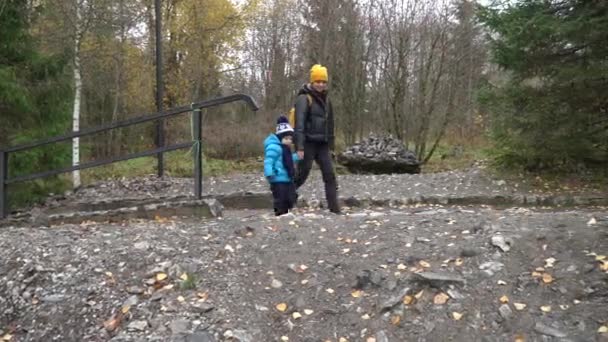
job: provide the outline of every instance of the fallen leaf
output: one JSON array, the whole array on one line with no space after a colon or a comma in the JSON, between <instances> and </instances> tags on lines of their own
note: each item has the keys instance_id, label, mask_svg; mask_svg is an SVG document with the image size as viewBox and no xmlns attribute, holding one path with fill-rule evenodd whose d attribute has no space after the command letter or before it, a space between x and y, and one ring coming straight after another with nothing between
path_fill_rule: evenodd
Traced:
<instances>
[{"instance_id":1,"label":"fallen leaf","mask_svg":"<svg viewBox=\"0 0 608 342\"><path fill-rule=\"evenodd\" d=\"M200 298L199 301L203 301L207 300L209 296L208 292L198 292L197 295Z\"/></svg>"},{"instance_id":2,"label":"fallen leaf","mask_svg":"<svg viewBox=\"0 0 608 342\"><path fill-rule=\"evenodd\" d=\"M121 323L124 316L120 311L119 313L115 315L111 318L108 320L104 322L104 327L108 332L112 332L118 328L118 327Z\"/></svg>"},{"instance_id":3,"label":"fallen leaf","mask_svg":"<svg viewBox=\"0 0 608 342\"><path fill-rule=\"evenodd\" d=\"M309 267L303 264L302 264L298 266L298 272L300 273L305 272L308 268Z\"/></svg>"},{"instance_id":4,"label":"fallen leaf","mask_svg":"<svg viewBox=\"0 0 608 342\"><path fill-rule=\"evenodd\" d=\"M403 302L405 305L409 305L414 302L414 297L407 295L403 297Z\"/></svg>"},{"instance_id":5,"label":"fallen leaf","mask_svg":"<svg viewBox=\"0 0 608 342\"><path fill-rule=\"evenodd\" d=\"M424 293L424 290L419 291L417 294L416 293L414 297L417 299L420 299Z\"/></svg>"},{"instance_id":6,"label":"fallen leaf","mask_svg":"<svg viewBox=\"0 0 608 342\"><path fill-rule=\"evenodd\" d=\"M302 286L303 285L305 285L310 281L308 279L305 279L301 281Z\"/></svg>"},{"instance_id":7,"label":"fallen leaf","mask_svg":"<svg viewBox=\"0 0 608 342\"><path fill-rule=\"evenodd\" d=\"M553 268L554 266L554 264L557 260L554 258L552 257L545 260L545 267L548 268Z\"/></svg>"},{"instance_id":8,"label":"fallen leaf","mask_svg":"<svg viewBox=\"0 0 608 342\"><path fill-rule=\"evenodd\" d=\"M129 311L131 306L130 305L126 305L122 307L121 310L122 314L127 314Z\"/></svg>"},{"instance_id":9,"label":"fallen leaf","mask_svg":"<svg viewBox=\"0 0 608 342\"><path fill-rule=\"evenodd\" d=\"M431 266L428 262L421 260L419 263L420 266L424 268L430 268Z\"/></svg>"},{"instance_id":10,"label":"fallen leaf","mask_svg":"<svg viewBox=\"0 0 608 342\"><path fill-rule=\"evenodd\" d=\"M553 278L550 274L546 273L544 273L542 277L542 279L545 284L549 284L553 282Z\"/></svg>"},{"instance_id":11,"label":"fallen leaf","mask_svg":"<svg viewBox=\"0 0 608 342\"><path fill-rule=\"evenodd\" d=\"M399 325L399 324L401 320L401 316L399 315L395 315L391 317L391 324L395 325Z\"/></svg>"},{"instance_id":12,"label":"fallen leaf","mask_svg":"<svg viewBox=\"0 0 608 342\"><path fill-rule=\"evenodd\" d=\"M285 303L280 303L275 306L275 307L278 311L283 312L285 312L287 309L287 304Z\"/></svg>"},{"instance_id":13,"label":"fallen leaf","mask_svg":"<svg viewBox=\"0 0 608 342\"><path fill-rule=\"evenodd\" d=\"M167 274L163 273L159 273L157 274L156 275L156 281L160 282L161 281L162 281L168 278Z\"/></svg>"},{"instance_id":14,"label":"fallen leaf","mask_svg":"<svg viewBox=\"0 0 608 342\"><path fill-rule=\"evenodd\" d=\"M355 290L351 292L351 296L355 298L360 298L362 296L363 292L360 290Z\"/></svg>"},{"instance_id":15,"label":"fallen leaf","mask_svg":"<svg viewBox=\"0 0 608 342\"><path fill-rule=\"evenodd\" d=\"M600 326L598 330L598 333L603 333L601 334L608 333L608 326Z\"/></svg>"},{"instance_id":16,"label":"fallen leaf","mask_svg":"<svg viewBox=\"0 0 608 342\"><path fill-rule=\"evenodd\" d=\"M301 318L303 316L298 312L293 312L292 316L294 320L297 319Z\"/></svg>"},{"instance_id":17,"label":"fallen leaf","mask_svg":"<svg viewBox=\"0 0 608 342\"><path fill-rule=\"evenodd\" d=\"M551 312L552 309L551 306L541 306L540 308L542 312L548 313Z\"/></svg>"},{"instance_id":18,"label":"fallen leaf","mask_svg":"<svg viewBox=\"0 0 608 342\"><path fill-rule=\"evenodd\" d=\"M339 342L348 342L348 340L346 338L342 337L340 337L339 340Z\"/></svg>"},{"instance_id":19,"label":"fallen leaf","mask_svg":"<svg viewBox=\"0 0 608 342\"><path fill-rule=\"evenodd\" d=\"M500 285L507 285L507 283L506 282L502 280L498 280L497 284Z\"/></svg>"},{"instance_id":20,"label":"fallen leaf","mask_svg":"<svg viewBox=\"0 0 608 342\"><path fill-rule=\"evenodd\" d=\"M304 312L306 315L311 315L315 312L313 310L309 309L305 309Z\"/></svg>"},{"instance_id":21,"label":"fallen leaf","mask_svg":"<svg viewBox=\"0 0 608 342\"><path fill-rule=\"evenodd\" d=\"M177 299L178 302L184 302L185 300L186 299L182 296L178 296Z\"/></svg>"},{"instance_id":22,"label":"fallen leaf","mask_svg":"<svg viewBox=\"0 0 608 342\"><path fill-rule=\"evenodd\" d=\"M454 320L459 321L463 316L463 314L456 312L452 312L452 316Z\"/></svg>"},{"instance_id":23,"label":"fallen leaf","mask_svg":"<svg viewBox=\"0 0 608 342\"><path fill-rule=\"evenodd\" d=\"M326 292L330 294L333 294L335 291L333 289L329 288L325 290L327 291Z\"/></svg>"},{"instance_id":24,"label":"fallen leaf","mask_svg":"<svg viewBox=\"0 0 608 342\"><path fill-rule=\"evenodd\" d=\"M514 342L525 342L525 337L522 335L516 335L515 338Z\"/></svg>"},{"instance_id":25,"label":"fallen leaf","mask_svg":"<svg viewBox=\"0 0 608 342\"><path fill-rule=\"evenodd\" d=\"M397 267L398 270L406 270L407 268L407 266L403 264L399 264Z\"/></svg>"},{"instance_id":26,"label":"fallen leaf","mask_svg":"<svg viewBox=\"0 0 608 342\"><path fill-rule=\"evenodd\" d=\"M565 311L566 310L570 307L567 305L560 305L560 308Z\"/></svg>"},{"instance_id":27,"label":"fallen leaf","mask_svg":"<svg viewBox=\"0 0 608 342\"><path fill-rule=\"evenodd\" d=\"M542 277L542 273L538 272L532 272L531 276L532 274L532 278L533 277L537 278Z\"/></svg>"},{"instance_id":28,"label":"fallen leaf","mask_svg":"<svg viewBox=\"0 0 608 342\"><path fill-rule=\"evenodd\" d=\"M602 261L606 259L606 256L604 255L597 255L595 258L596 261Z\"/></svg>"},{"instance_id":29,"label":"fallen leaf","mask_svg":"<svg viewBox=\"0 0 608 342\"><path fill-rule=\"evenodd\" d=\"M378 267L385 269L389 268L388 267L387 265L383 264L382 264Z\"/></svg>"},{"instance_id":30,"label":"fallen leaf","mask_svg":"<svg viewBox=\"0 0 608 342\"><path fill-rule=\"evenodd\" d=\"M183 273L180 277L181 280L186 281L188 280L188 275L187 273Z\"/></svg>"},{"instance_id":31,"label":"fallen leaf","mask_svg":"<svg viewBox=\"0 0 608 342\"><path fill-rule=\"evenodd\" d=\"M545 268L543 267L537 267L535 270L535 271L540 272L545 272Z\"/></svg>"},{"instance_id":32,"label":"fallen leaf","mask_svg":"<svg viewBox=\"0 0 608 342\"><path fill-rule=\"evenodd\" d=\"M346 248L341 251L343 252L341 253L346 254L350 252L350 249L348 248Z\"/></svg>"},{"instance_id":33,"label":"fallen leaf","mask_svg":"<svg viewBox=\"0 0 608 342\"><path fill-rule=\"evenodd\" d=\"M376 338L372 337L370 337L366 339L366 342L376 342Z\"/></svg>"},{"instance_id":34,"label":"fallen leaf","mask_svg":"<svg viewBox=\"0 0 608 342\"><path fill-rule=\"evenodd\" d=\"M600 265L600 269L604 271L608 271L608 261L604 261L606 260L602 261Z\"/></svg>"},{"instance_id":35,"label":"fallen leaf","mask_svg":"<svg viewBox=\"0 0 608 342\"><path fill-rule=\"evenodd\" d=\"M597 220L593 217L587 222L587 225L593 225L597 224Z\"/></svg>"},{"instance_id":36,"label":"fallen leaf","mask_svg":"<svg viewBox=\"0 0 608 342\"><path fill-rule=\"evenodd\" d=\"M504 296L500 297L499 302L500 300L500 303L504 304L509 303L509 299L506 295L502 295Z\"/></svg>"},{"instance_id":37,"label":"fallen leaf","mask_svg":"<svg viewBox=\"0 0 608 342\"><path fill-rule=\"evenodd\" d=\"M13 336L12 335L7 333L8 334L6 334L2 337L2 341L9 341L11 340Z\"/></svg>"},{"instance_id":38,"label":"fallen leaf","mask_svg":"<svg viewBox=\"0 0 608 342\"><path fill-rule=\"evenodd\" d=\"M446 303L450 297L446 294L444 293L440 293L435 296L433 301L435 305L442 305Z\"/></svg>"},{"instance_id":39,"label":"fallen leaf","mask_svg":"<svg viewBox=\"0 0 608 342\"><path fill-rule=\"evenodd\" d=\"M457 258L455 261L455 265L457 266L461 266L464 262L464 260L460 258Z\"/></svg>"},{"instance_id":40,"label":"fallen leaf","mask_svg":"<svg viewBox=\"0 0 608 342\"><path fill-rule=\"evenodd\" d=\"M289 341L289 337L287 336L282 336L281 339L281 341L285 342Z\"/></svg>"},{"instance_id":41,"label":"fallen leaf","mask_svg":"<svg viewBox=\"0 0 608 342\"><path fill-rule=\"evenodd\" d=\"M581 303L581 301L579 300L575 300L577 299L573 300L573 303L576 305Z\"/></svg>"},{"instance_id":42,"label":"fallen leaf","mask_svg":"<svg viewBox=\"0 0 608 342\"><path fill-rule=\"evenodd\" d=\"M520 311L524 310L527 306L526 304L522 303L515 303L513 304L516 310Z\"/></svg>"},{"instance_id":43,"label":"fallen leaf","mask_svg":"<svg viewBox=\"0 0 608 342\"><path fill-rule=\"evenodd\" d=\"M365 320L369 320L370 318L369 314L365 314L361 316L361 319Z\"/></svg>"}]
</instances>

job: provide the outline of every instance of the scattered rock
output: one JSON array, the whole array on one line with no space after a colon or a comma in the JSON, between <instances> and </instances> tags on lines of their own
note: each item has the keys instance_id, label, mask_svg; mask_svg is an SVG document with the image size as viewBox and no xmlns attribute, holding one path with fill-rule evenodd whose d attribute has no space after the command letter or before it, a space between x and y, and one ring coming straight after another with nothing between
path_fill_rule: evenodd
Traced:
<instances>
[{"instance_id":1,"label":"scattered rock","mask_svg":"<svg viewBox=\"0 0 608 342\"><path fill-rule=\"evenodd\" d=\"M387 336L385 331L384 330L380 330L375 334L376 342L389 342L389 340Z\"/></svg>"},{"instance_id":2,"label":"scattered rock","mask_svg":"<svg viewBox=\"0 0 608 342\"><path fill-rule=\"evenodd\" d=\"M504 268L504 264L499 262L494 261L490 261L480 265L479 268L480 270L484 271L485 274L489 276L493 276L495 273L500 271Z\"/></svg>"},{"instance_id":3,"label":"scattered rock","mask_svg":"<svg viewBox=\"0 0 608 342\"><path fill-rule=\"evenodd\" d=\"M185 342L216 342L215 338L211 333L207 332L195 332L195 333L187 335L185 339Z\"/></svg>"},{"instance_id":4,"label":"scattered rock","mask_svg":"<svg viewBox=\"0 0 608 342\"><path fill-rule=\"evenodd\" d=\"M504 252L508 252L510 251L512 242L511 243L510 239L506 239L503 235L496 235L491 238L492 245L499 248Z\"/></svg>"},{"instance_id":5,"label":"scattered rock","mask_svg":"<svg viewBox=\"0 0 608 342\"><path fill-rule=\"evenodd\" d=\"M66 298L66 296L65 295L55 294L53 295L45 296L40 299L44 302L53 303L58 303L63 302Z\"/></svg>"},{"instance_id":6,"label":"scattered rock","mask_svg":"<svg viewBox=\"0 0 608 342\"><path fill-rule=\"evenodd\" d=\"M233 340L240 342L253 342L253 338L249 333L244 330L233 330L231 336Z\"/></svg>"},{"instance_id":7,"label":"scattered rock","mask_svg":"<svg viewBox=\"0 0 608 342\"><path fill-rule=\"evenodd\" d=\"M176 335L183 334L187 333L190 329L191 323L187 320L181 319L177 319L170 322L169 327L173 335Z\"/></svg>"},{"instance_id":8,"label":"scattered rock","mask_svg":"<svg viewBox=\"0 0 608 342\"><path fill-rule=\"evenodd\" d=\"M135 320L137 321L133 321L128 324L127 329L128 331L141 332L146 330L148 326L148 322L144 320Z\"/></svg>"},{"instance_id":9,"label":"scattered rock","mask_svg":"<svg viewBox=\"0 0 608 342\"><path fill-rule=\"evenodd\" d=\"M338 155L338 162L343 165L351 172L356 173L390 174L395 173L420 173L420 163L414 153L405 149L405 145L401 141L390 136L376 136L371 133L369 137L352 146L348 147L344 152Z\"/></svg>"},{"instance_id":10,"label":"scattered rock","mask_svg":"<svg viewBox=\"0 0 608 342\"><path fill-rule=\"evenodd\" d=\"M137 242L133 245L135 249L142 250L146 250L150 248L150 244L146 241L140 241L138 242Z\"/></svg>"},{"instance_id":11,"label":"scattered rock","mask_svg":"<svg viewBox=\"0 0 608 342\"><path fill-rule=\"evenodd\" d=\"M144 289L138 286L131 286L126 289L127 293L137 295L143 294L145 291Z\"/></svg>"},{"instance_id":12,"label":"scattered rock","mask_svg":"<svg viewBox=\"0 0 608 342\"><path fill-rule=\"evenodd\" d=\"M419 273L415 273L414 275L424 281L428 282L431 286L436 287L440 287L445 284L454 283L465 284L465 279L460 276L454 274L431 272L421 272Z\"/></svg>"},{"instance_id":13,"label":"scattered rock","mask_svg":"<svg viewBox=\"0 0 608 342\"><path fill-rule=\"evenodd\" d=\"M271 287L275 289L278 289L282 287L283 285L283 283L277 279L272 278Z\"/></svg>"},{"instance_id":14,"label":"scattered rock","mask_svg":"<svg viewBox=\"0 0 608 342\"><path fill-rule=\"evenodd\" d=\"M390 297L381 304L380 308L382 313L391 309L402 301L404 296L405 296L410 292L410 288L408 287L401 290L400 293L394 296Z\"/></svg>"},{"instance_id":15,"label":"scattered rock","mask_svg":"<svg viewBox=\"0 0 608 342\"><path fill-rule=\"evenodd\" d=\"M506 320L507 320L513 315L513 311L512 310L508 304L504 304L499 307L499 312L502 318Z\"/></svg>"},{"instance_id":16,"label":"scattered rock","mask_svg":"<svg viewBox=\"0 0 608 342\"><path fill-rule=\"evenodd\" d=\"M540 322L537 322L534 327L534 330L539 333L545 335L560 338L564 338L568 335L567 334L557 329L550 326L548 326Z\"/></svg>"},{"instance_id":17,"label":"scattered rock","mask_svg":"<svg viewBox=\"0 0 608 342\"><path fill-rule=\"evenodd\" d=\"M375 271L363 270L356 277L356 282L354 286L355 289L366 289L372 287L379 287L382 285L383 275Z\"/></svg>"},{"instance_id":18,"label":"scattered rock","mask_svg":"<svg viewBox=\"0 0 608 342\"><path fill-rule=\"evenodd\" d=\"M479 250L476 249L471 247L466 247L461 250L460 255L462 257L473 257L478 255L479 254Z\"/></svg>"}]
</instances>

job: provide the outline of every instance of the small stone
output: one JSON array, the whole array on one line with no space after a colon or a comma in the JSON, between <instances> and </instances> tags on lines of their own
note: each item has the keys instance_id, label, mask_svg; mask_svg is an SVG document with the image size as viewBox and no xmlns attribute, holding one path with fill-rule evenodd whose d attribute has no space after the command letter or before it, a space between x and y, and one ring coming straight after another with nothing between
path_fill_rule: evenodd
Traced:
<instances>
[{"instance_id":1,"label":"small stone","mask_svg":"<svg viewBox=\"0 0 608 342\"><path fill-rule=\"evenodd\" d=\"M190 322L187 320L181 319L177 319L170 322L169 327L173 335L175 335L187 333L190 329Z\"/></svg>"},{"instance_id":2,"label":"small stone","mask_svg":"<svg viewBox=\"0 0 608 342\"><path fill-rule=\"evenodd\" d=\"M502 270L504 266L504 264L499 262L494 261L491 261L484 263L479 266L479 269L489 276L495 275L493 274Z\"/></svg>"},{"instance_id":3,"label":"small stone","mask_svg":"<svg viewBox=\"0 0 608 342\"><path fill-rule=\"evenodd\" d=\"M499 307L499 312L502 318L506 320L510 318L512 316L513 312L508 304L504 304Z\"/></svg>"},{"instance_id":4,"label":"small stone","mask_svg":"<svg viewBox=\"0 0 608 342\"><path fill-rule=\"evenodd\" d=\"M546 325L538 321L535 325L534 330L539 333L545 335L559 338L563 338L567 336L567 334L559 330L552 327Z\"/></svg>"},{"instance_id":5,"label":"small stone","mask_svg":"<svg viewBox=\"0 0 608 342\"><path fill-rule=\"evenodd\" d=\"M42 297L41 300L44 302L52 303L56 303L63 302L66 298L66 296L64 295L54 294L56 295L51 295Z\"/></svg>"},{"instance_id":6,"label":"small stone","mask_svg":"<svg viewBox=\"0 0 608 342\"><path fill-rule=\"evenodd\" d=\"M146 250L150 248L150 244L146 241L138 241L140 242L136 242L133 246L135 249L142 250Z\"/></svg>"},{"instance_id":7,"label":"small stone","mask_svg":"<svg viewBox=\"0 0 608 342\"><path fill-rule=\"evenodd\" d=\"M396 305L402 302L404 296L408 294L410 290L409 286L406 288L402 289L400 293L394 296L390 297L386 300L385 300L381 306L381 311L387 311L391 309Z\"/></svg>"},{"instance_id":8,"label":"small stone","mask_svg":"<svg viewBox=\"0 0 608 342\"><path fill-rule=\"evenodd\" d=\"M271 286L272 288L277 289L281 288L283 285L283 283L277 279L272 279Z\"/></svg>"},{"instance_id":9,"label":"small stone","mask_svg":"<svg viewBox=\"0 0 608 342\"><path fill-rule=\"evenodd\" d=\"M491 238L492 245L499 248L504 252L506 252L510 251L511 247L509 242L504 236L500 235L496 235Z\"/></svg>"},{"instance_id":10,"label":"small stone","mask_svg":"<svg viewBox=\"0 0 608 342\"><path fill-rule=\"evenodd\" d=\"M437 287L447 283L457 283L464 284L466 280L458 275L445 273L429 272L421 272L419 273L415 273L415 276L423 280L429 282L433 286Z\"/></svg>"},{"instance_id":11,"label":"small stone","mask_svg":"<svg viewBox=\"0 0 608 342\"><path fill-rule=\"evenodd\" d=\"M185 341L188 342L216 342L215 338L211 333L207 332L195 332L197 333L190 334L186 336Z\"/></svg>"},{"instance_id":12,"label":"small stone","mask_svg":"<svg viewBox=\"0 0 608 342\"><path fill-rule=\"evenodd\" d=\"M467 248L463 248L460 253L460 256L463 257L473 257L478 255L479 253L479 251L478 250L474 248L469 247Z\"/></svg>"},{"instance_id":13,"label":"small stone","mask_svg":"<svg viewBox=\"0 0 608 342\"><path fill-rule=\"evenodd\" d=\"M375 336L376 340L376 342L389 342L389 340L387 336L385 331L383 330L381 330L377 332Z\"/></svg>"},{"instance_id":14,"label":"small stone","mask_svg":"<svg viewBox=\"0 0 608 342\"><path fill-rule=\"evenodd\" d=\"M253 338L250 334L243 330L234 330L232 333L232 338L237 341L240 342L253 342Z\"/></svg>"},{"instance_id":15,"label":"small stone","mask_svg":"<svg viewBox=\"0 0 608 342\"><path fill-rule=\"evenodd\" d=\"M137 295L142 294L146 291L142 288L137 286L131 286L126 289L127 293Z\"/></svg>"},{"instance_id":16,"label":"small stone","mask_svg":"<svg viewBox=\"0 0 608 342\"><path fill-rule=\"evenodd\" d=\"M127 329L127 330L132 331L137 331L142 332L140 331L145 331L148 326L148 322L143 320L139 320L137 321L133 321L128 324Z\"/></svg>"}]
</instances>

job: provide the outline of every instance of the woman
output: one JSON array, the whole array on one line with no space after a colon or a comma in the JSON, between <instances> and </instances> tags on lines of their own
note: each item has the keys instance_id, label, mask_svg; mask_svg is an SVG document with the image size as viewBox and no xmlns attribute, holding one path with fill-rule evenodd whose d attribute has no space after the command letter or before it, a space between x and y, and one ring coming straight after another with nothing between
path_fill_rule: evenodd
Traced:
<instances>
[{"instance_id":1,"label":"woman","mask_svg":"<svg viewBox=\"0 0 608 342\"><path fill-rule=\"evenodd\" d=\"M328 97L328 75L327 68L317 64L310 69L310 83L304 85L298 94L295 107L296 122L295 133L295 143L298 156L301 161L295 183L298 188L304 184L311 170L313 159L318 164L321 170L329 210L337 214L341 214L337 196L337 183L329 150L333 151L335 142L334 127L334 113Z\"/></svg>"}]
</instances>

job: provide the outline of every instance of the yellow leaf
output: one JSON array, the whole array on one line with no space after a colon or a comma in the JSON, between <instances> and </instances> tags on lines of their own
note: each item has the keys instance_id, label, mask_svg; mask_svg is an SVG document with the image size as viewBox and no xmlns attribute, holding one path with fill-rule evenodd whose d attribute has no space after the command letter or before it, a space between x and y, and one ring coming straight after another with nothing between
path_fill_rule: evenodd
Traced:
<instances>
[{"instance_id":1,"label":"yellow leaf","mask_svg":"<svg viewBox=\"0 0 608 342\"><path fill-rule=\"evenodd\" d=\"M434 298L433 302L437 305L442 305L446 303L448 301L449 297L447 294L443 293L438 293Z\"/></svg>"},{"instance_id":2,"label":"yellow leaf","mask_svg":"<svg viewBox=\"0 0 608 342\"><path fill-rule=\"evenodd\" d=\"M525 338L524 336L520 334L521 335L516 335L515 338L514 342L525 342Z\"/></svg>"},{"instance_id":3,"label":"yellow leaf","mask_svg":"<svg viewBox=\"0 0 608 342\"><path fill-rule=\"evenodd\" d=\"M601 262L600 269L604 271L608 271L608 261L605 261L605 260Z\"/></svg>"},{"instance_id":4,"label":"yellow leaf","mask_svg":"<svg viewBox=\"0 0 608 342\"><path fill-rule=\"evenodd\" d=\"M498 280L497 284L500 285L507 285L507 283L506 282L502 280Z\"/></svg>"},{"instance_id":5,"label":"yellow leaf","mask_svg":"<svg viewBox=\"0 0 608 342\"><path fill-rule=\"evenodd\" d=\"M414 297L407 295L403 297L403 302L405 305L409 305L414 302Z\"/></svg>"},{"instance_id":6,"label":"yellow leaf","mask_svg":"<svg viewBox=\"0 0 608 342\"><path fill-rule=\"evenodd\" d=\"M545 269L542 267L537 267L535 270L535 271L540 272L545 272Z\"/></svg>"},{"instance_id":7,"label":"yellow leaf","mask_svg":"<svg viewBox=\"0 0 608 342\"><path fill-rule=\"evenodd\" d=\"M340 337L339 340L339 342L348 342L348 340L346 338L342 337Z\"/></svg>"},{"instance_id":8,"label":"yellow leaf","mask_svg":"<svg viewBox=\"0 0 608 342\"><path fill-rule=\"evenodd\" d=\"M345 254L349 253L350 251L350 249L348 248L344 248L346 249L343 249L342 253Z\"/></svg>"},{"instance_id":9,"label":"yellow leaf","mask_svg":"<svg viewBox=\"0 0 608 342\"><path fill-rule=\"evenodd\" d=\"M197 295L201 300L207 300L209 295L208 292L198 292Z\"/></svg>"},{"instance_id":10,"label":"yellow leaf","mask_svg":"<svg viewBox=\"0 0 608 342\"><path fill-rule=\"evenodd\" d=\"M282 336L281 339L281 341L285 342L289 341L289 337L287 336Z\"/></svg>"},{"instance_id":11,"label":"yellow leaf","mask_svg":"<svg viewBox=\"0 0 608 342\"><path fill-rule=\"evenodd\" d=\"M553 278L550 274L546 273L544 273L542 277L543 282L546 284L552 283L553 282Z\"/></svg>"},{"instance_id":12,"label":"yellow leaf","mask_svg":"<svg viewBox=\"0 0 608 342\"><path fill-rule=\"evenodd\" d=\"M422 290L416 294L415 295L414 297L417 299L420 299L424 293L424 290Z\"/></svg>"},{"instance_id":13,"label":"yellow leaf","mask_svg":"<svg viewBox=\"0 0 608 342\"><path fill-rule=\"evenodd\" d=\"M464 262L463 259L459 258L458 257L455 261L455 265L457 266L461 266Z\"/></svg>"},{"instance_id":14,"label":"yellow leaf","mask_svg":"<svg viewBox=\"0 0 608 342\"><path fill-rule=\"evenodd\" d=\"M372 337L370 337L366 339L366 342L376 342L376 338Z\"/></svg>"},{"instance_id":15,"label":"yellow leaf","mask_svg":"<svg viewBox=\"0 0 608 342\"><path fill-rule=\"evenodd\" d=\"M130 309L130 305L126 305L121 308L121 312L124 314L128 313Z\"/></svg>"},{"instance_id":16,"label":"yellow leaf","mask_svg":"<svg viewBox=\"0 0 608 342\"><path fill-rule=\"evenodd\" d=\"M452 312L452 316L454 320L459 321L463 316L463 314L456 312Z\"/></svg>"},{"instance_id":17,"label":"yellow leaf","mask_svg":"<svg viewBox=\"0 0 608 342\"><path fill-rule=\"evenodd\" d=\"M292 316L294 320L301 318L303 316L298 312L293 312Z\"/></svg>"},{"instance_id":18,"label":"yellow leaf","mask_svg":"<svg viewBox=\"0 0 608 342\"><path fill-rule=\"evenodd\" d=\"M189 280L187 279L189 278L187 273L183 273L180 277L181 280L185 281Z\"/></svg>"},{"instance_id":19,"label":"yellow leaf","mask_svg":"<svg viewBox=\"0 0 608 342\"><path fill-rule=\"evenodd\" d=\"M370 318L369 314L365 314L361 316L361 319L365 320L369 320Z\"/></svg>"},{"instance_id":20,"label":"yellow leaf","mask_svg":"<svg viewBox=\"0 0 608 342\"><path fill-rule=\"evenodd\" d=\"M12 335L7 333L8 334L6 334L2 337L2 341L9 341L11 340L13 336Z\"/></svg>"},{"instance_id":21,"label":"yellow leaf","mask_svg":"<svg viewBox=\"0 0 608 342\"><path fill-rule=\"evenodd\" d=\"M325 290L327 291L326 292L330 294L333 294L335 291L333 289L329 288Z\"/></svg>"},{"instance_id":22,"label":"yellow leaf","mask_svg":"<svg viewBox=\"0 0 608 342\"><path fill-rule=\"evenodd\" d=\"M185 300L186 299L182 296L178 296L177 298L178 302L184 302Z\"/></svg>"},{"instance_id":23,"label":"yellow leaf","mask_svg":"<svg viewBox=\"0 0 608 342\"><path fill-rule=\"evenodd\" d=\"M305 309L304 312L306 315L311 315L315 312L313 310L309 309Z\"/></svg>"},{"instance_id":24,"label":"yellow leaf","mask_svg":"<svg viewBox=\"0 0 608 342\"><path fill-rule=\"evenodd\" d=\"M395 315L391 317L391 323L394 325L399 325L399 324L401 320L401 316L399 315Z\"/></svg>"},{"instance_id":25,"label":"yellow leaf","mask_svg":"<svg viewBox=\"0 0 608 342\"><path fill-rule=\"evenodd\" d=\"M600 326L598 330L598 333L603 333L601 334L608 333L608 326Z\"/></svg>"},{"instance_id":26,"label":"yellow leaf","mask_svg":"<svg viewBox=\"0 0 608 342\"><path fill-rule=\"evenodd\" d=\"M355 290L351 292L351 296L355 298L358 298L362 296L363 292L360 290Z\"/></svg>"},{"instance_id":27,"label":"yellow leaf","mask_svg":"<svg viewBox=\"0 0 608 342\"><path fill-rule=\"evenodd\" d=\"M524 310L527 306L526 304L522 303L515 303L513 304L516 310L520 311Z\"/></svg>"},{"instance_id":28,"label":"yellow leaf","mask_svg":"<svg viewBox=\"0 0 608 342\"><path fill-rule=\"evenodd\" d=\"M420 266L424 268L430 268L431 266L428 262L421 260L419 263Z\"/></svg>"},{"instance_id":29,"label":"yellow leaf","mask_svg":"<svg viewBox=\"0 0 608 342\"><path fill-rule=\"evenodd\" d=\"M302 273L308 269L308 266L307 266L303 264L302 264L298 266L298 273Z\"/></svg>"},{"instance_id":30,"label":"yellow leaf","mask_svg":"<svg viewBox=\"0 0 608 342\"><path fill-rule=\"evenodd\" d=\"M397 267L398 270L406 270L407 268L407 266L403 264L399 264Z\"/></svg>"},{"instance_id":31,"label":"yellow leaf","mask_svg":"<svg viewBox=\"0 0 608 342\"><path fill-rule=\"evenodd\" d=\"M542 312L548 313L551 312L552 309L551 306L541 306L540 308Z\"/></svg>"},{"instance_id":32,"label":"yellow leaf","mask_svg":"<svg viewBox=\"0 0 608 342\"><path fill-rule=\"evenodd\" d=\"M163 273L159 273L157 274L156 275L156 280L159 281L159 282L164 280L168 278L167 274Z\"/></svg>"},{"instance_id":33,"label":"yellow leaf","mask_svg":"<svg viewBox=\"0 0 608 342\"><path fill-rule=\"evenodd\" d=\"M532 272L532 277L534 277L539 278L537 277L542 277L542 273L538 272Z\"/></svg>"},{"instance_id":34,"label":"yellow leaf","mask_svg":"<svg viewBox=\"0 0 608 342\"><path fill-rule=\"evenodd\" d=\"M499 301L503 304L505 304L509 302L509 298L505 295L501 296L503 297L500 297Z\"/></svg>"},{"instance_id":35,"label":"yellow leaf","mask_svg":"<svg viewBox=\"0 0 608 342\"><path fill-rule=\"evenodd\" d=\"M602 261L606 259L606 256L604 255L597 255L595 258L596 261Z\"/></svg>"},{"instance_id":36,"label":"yellow leaf","mask_svg":"<svg viewBox=\"0 0 608 342\"><path fill-rule=\"evenodd\" d=\"M281 312L285 312L287 309L287 304L285 303L280 303L276 305L276 309Z\"/></svg>"}]
</instances>

